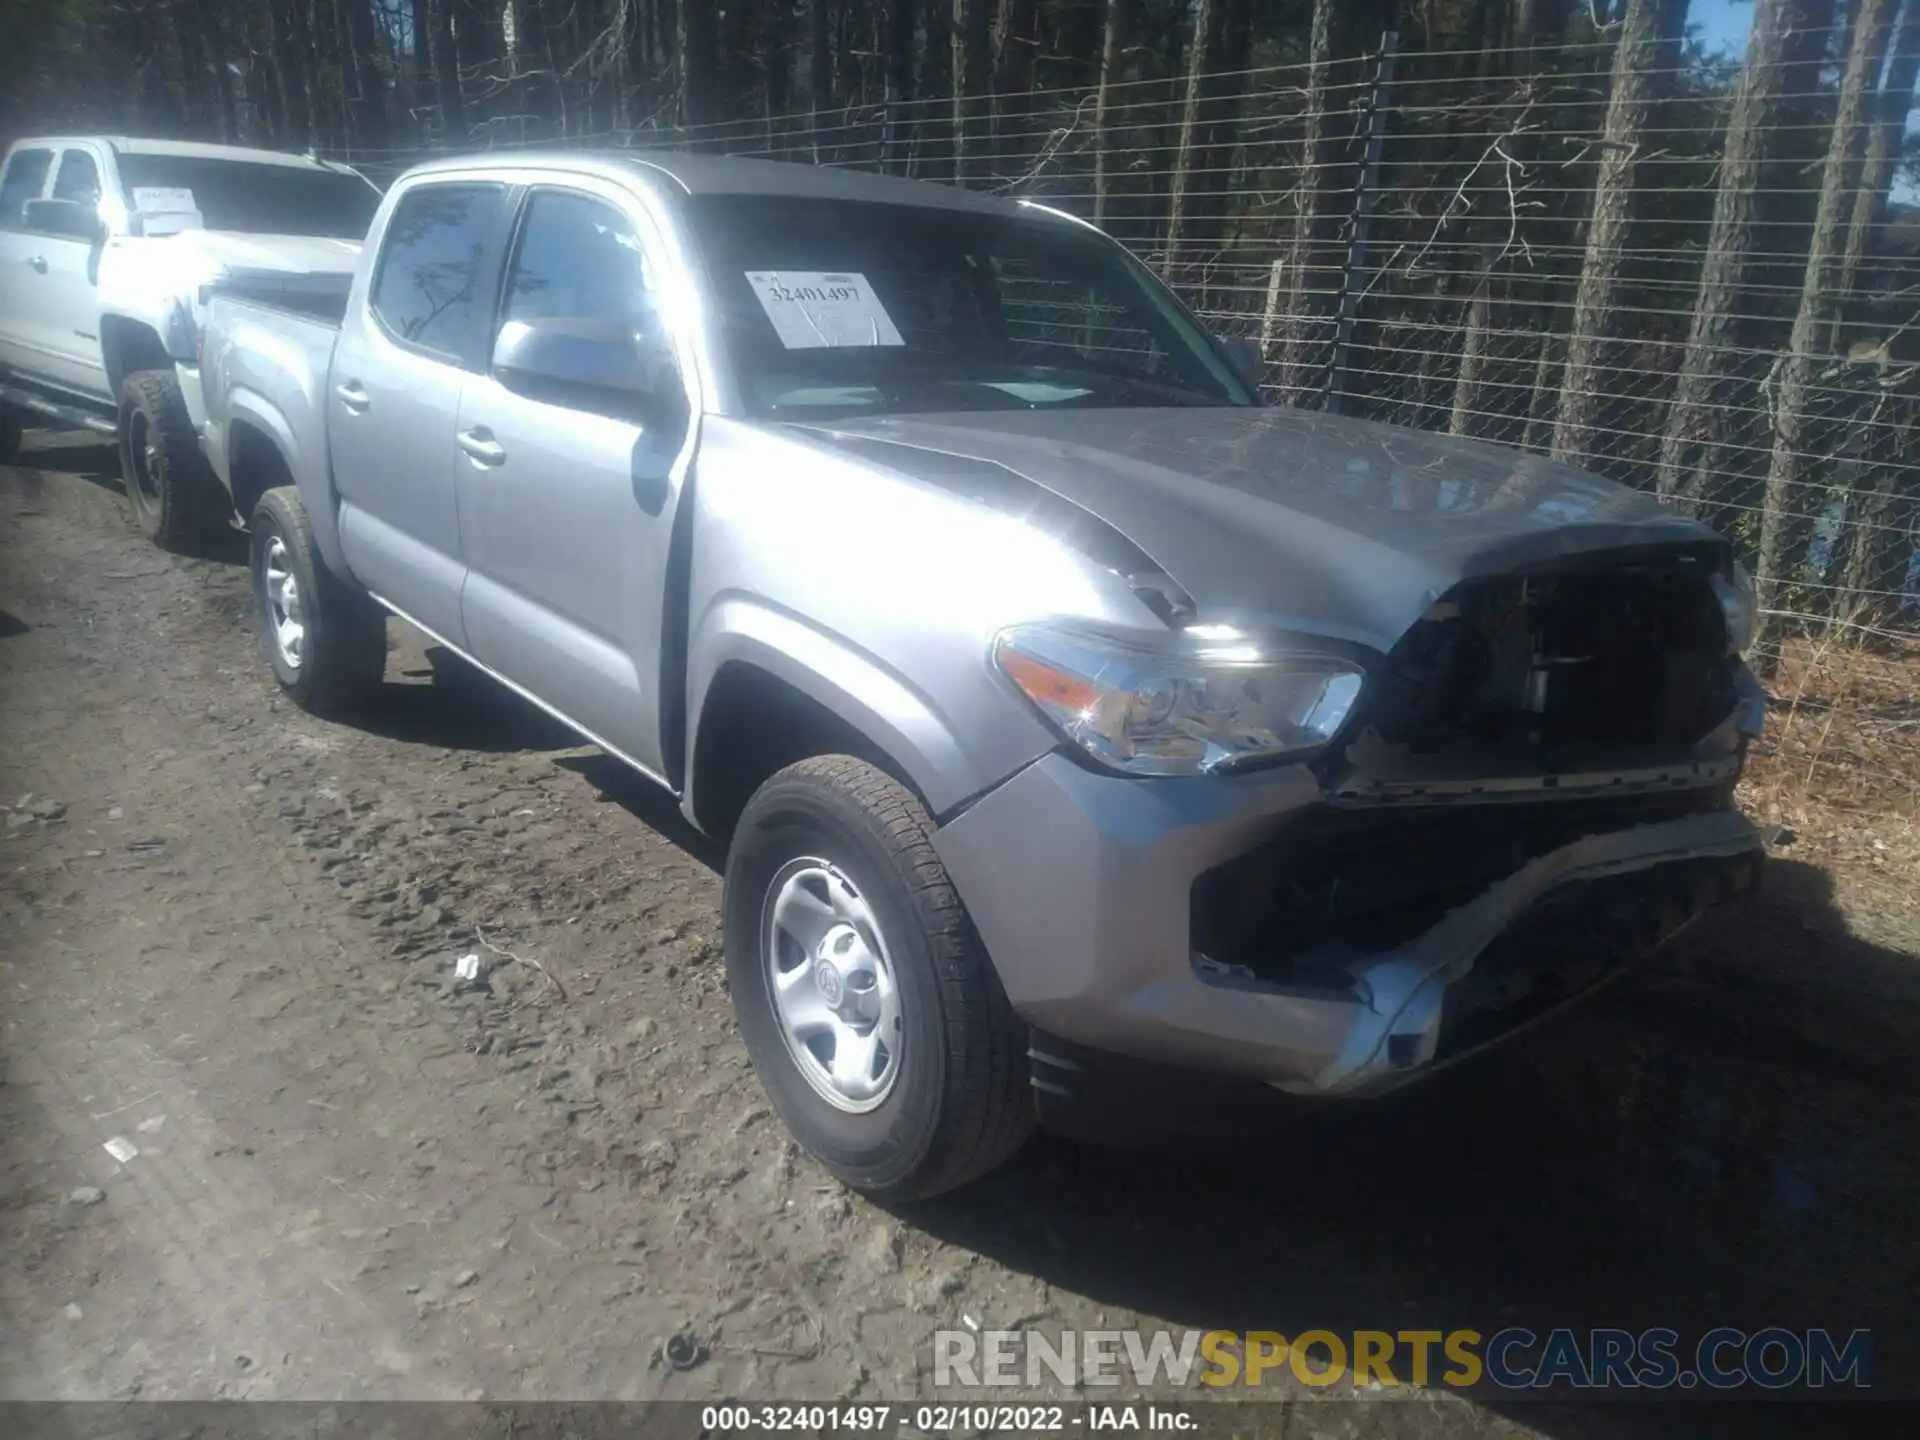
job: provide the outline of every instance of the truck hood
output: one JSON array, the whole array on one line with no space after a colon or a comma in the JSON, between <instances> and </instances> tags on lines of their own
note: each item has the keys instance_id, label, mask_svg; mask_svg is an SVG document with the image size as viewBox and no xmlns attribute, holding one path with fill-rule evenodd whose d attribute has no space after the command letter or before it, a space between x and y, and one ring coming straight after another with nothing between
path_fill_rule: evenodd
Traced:
<instances>
[{"instance_id":1,"label":"truck hood","mask_svg":"<svg viewBox=\"0 0 1920 1440\"><path fill-rule=\"evenodd\" d=\"M113 248L124 251L127 263L135 263L135 257L162 272L183 275L191 273L198 283L234 276L257 274L290 275L351 275L356 268L362 245L359 241L297 235L270 235L201 230L189 230L166 236L119 240Z\"/></svg>"},{"instance_id":2,"label":"truck hood","mask_svg":"<svg viewBox=\"0 0 1920 1440\"><path fill-rule=\"evenodd\" d=\"M107 245L102 258L99 282L100 314L133 319L155 330L177 360L192 356L191 329L201 313L201 288L215 282L269 284L283 290L337 294L344 300L358 262L362 242L300 235L271 235L192 230L165 236L116 238Z\"/></svg>"},{"instance_id":3,"label":"truck hood","mask_svg":"<svg viewBox=\"0 0 1920 1440\"><path fill-rule=\"evenodd\" d=\"M793 428L893 471L1006 508L1021 508L1024 481L1027 514L1064 499L1118 532L1191 597L1205 619L1282 626L1387 650L1444 592L1464 580L1590 553L1656 544L1720 544L1712 530L1676 515L1644 494L1543 457L1505 447L1322 414L1282 409L1174 408L991 412L867 419Z\"/></svg>"}]
</instances>

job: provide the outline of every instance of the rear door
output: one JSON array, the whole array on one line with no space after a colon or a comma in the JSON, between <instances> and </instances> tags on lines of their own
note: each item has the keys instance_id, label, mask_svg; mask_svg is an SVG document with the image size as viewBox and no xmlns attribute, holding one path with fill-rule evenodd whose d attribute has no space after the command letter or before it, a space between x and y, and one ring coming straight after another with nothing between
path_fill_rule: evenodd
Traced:
<instances>
[{"instance_id":1,"label":"rear door","mask_svg":"<svg viewBox=\"0 0 1920 1440\"><path fill-rule=\"evenodd\" d=\"M504 184L428 177L402 190L384 228L364 303L351 304L337 345L326 395L332 473L341 499L341 541L351 568L363 584L416 622L454 645L466 646L460 616L460 595L466 567L455 489L455 433L462 387L481 366L497 287L499 257L509 213L509 189Z\"/></svg>"},{"instance_id":2,"label":"rear door","mask_svg":"<svg viewBox=\"0 0 1920 1440\"><path fill-rule=\"evenodd\" d=\"M642 768L662 777L662 629L674 518L690 442L688 423L644 425L618 399L527 394L489 373L468 377L461 406L458 492L469 567L462 615L474 656ZM527 193L503 286L498 323L617 319L632 336L644 367L684 392L674 340L662 316L660 248L638 205L615 187L584 179L566 186L537 186Z\"/></svg>"},{"instance_id":3,"label":"rear door","mask_svg":"<svg viewBox=\"0 0 1920 1440\"><path fill-rule=\"evenodd\" d=\"M25 147L10 152L0 175L0 367L37 375L46 357L42 337L49 323L48 288L45 283L48 267L42 240L25 229L25 202L44 197L52 175L55 151L44 147Z\"/></svg>"}]
</instances>

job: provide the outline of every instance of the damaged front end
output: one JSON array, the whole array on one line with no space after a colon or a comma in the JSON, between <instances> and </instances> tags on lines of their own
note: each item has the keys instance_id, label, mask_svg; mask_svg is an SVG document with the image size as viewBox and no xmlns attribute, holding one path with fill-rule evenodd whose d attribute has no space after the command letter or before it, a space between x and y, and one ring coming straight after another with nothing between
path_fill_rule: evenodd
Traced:
<instances>
[{"instance_id":1,"label":"damaged front end","mask_svg":"<svg viewBox=\"0 0 1920 1440\"><path fill-rule=\"evenodd\" d=\"M1341 743L1316 766L1322 802L1289 819L1259 845L1201 873L1190 888L1192 961L1203 982L1265 993L1350 998L1354 1018L1336 1054L1309 1075L1274 1082L1286 1090L1323 1095L1378 1093L1497 1040L1615 976L1710 909L1759 883L1761 840L1732 801L1748 742L1760 733L1765 698L1738 652L1744 638L1725 600L1725 551L1704 545L1616 554L1462 583L1436 603L1370 677L1368 696Z\"/></svg>"}]
</instances>

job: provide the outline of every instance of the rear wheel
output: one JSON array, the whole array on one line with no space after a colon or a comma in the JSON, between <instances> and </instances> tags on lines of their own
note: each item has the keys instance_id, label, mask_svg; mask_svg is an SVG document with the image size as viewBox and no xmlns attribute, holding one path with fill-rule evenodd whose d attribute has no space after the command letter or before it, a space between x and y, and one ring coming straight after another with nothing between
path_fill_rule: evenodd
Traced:
<instances>
[{"instance_id":1,"label":"rear wheel","mask_svg":"<svg viewBox=\"0 0 1920 1440\"><path fill-rule=\"evenodd\" d=\"M851 756L806 759L778 773L754 794L736 828L727 867L725 931L729 983L745 1043L771 1101L796 1139L847 1185L887 1201L917 1200L953 1189L999 1166L1019 1148L1034 1127L1024 1027L1014 1014L958 896L930 843L931 820L914 795L883 771Z\"/></svg>"},{"instance_id":2,"label":"rear wheel","mask_svg":"<svg viewBox=\"0 0 1920 1440\"><path fill-rule=\"evenodd\" d=\"M328 570L314 543L310 523L295 487L269 489L261 498L251 520L250 557L257 623L262 643L280 686L302 709L321 714L337 713L376 689L383 678L386 652L385 612L366 595L344 584Z\"/></svg>"},{"instance_id":3,"label":"rear wheel","mask_svg":"<svg viewBox=\"0 0 1920 1440\"><path fill-rule=\"evenodd\" d=\"M216 531L232 509L200 450L176 375L166 370L144 370L127 375L120 388L118 414L123 483L136 521L145 535L162 549L191 551Z\"/></svg>"}]
</instances>

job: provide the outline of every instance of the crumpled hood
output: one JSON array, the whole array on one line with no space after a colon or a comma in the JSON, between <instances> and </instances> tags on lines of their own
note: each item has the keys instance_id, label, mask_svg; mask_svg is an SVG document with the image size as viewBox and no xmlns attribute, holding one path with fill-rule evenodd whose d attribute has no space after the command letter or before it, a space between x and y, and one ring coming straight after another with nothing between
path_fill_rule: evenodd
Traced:
<instances>
[{"instance_id":1,"label":"crumpled hood","mask_svg":"<svg viewBox=\"0 0 1920 1440\"><path fill-rule=\"evenodd\" d=\"M154 264L171 270L196 272L203 281L236 274L351 275L356 268L362 245L359 241L297 235L268 235L189 229L172 235L121 242L131 251L151 256Z\"/></svg>"},{"instance_id":2,"label":"crumpled hood","mask_svg":"<svg viewBox=\"0 0 1920 1440\"><path fill-rule=\"evenodd\" d=\"M248 234L190 229L168 236L116 238L106 246L101 262L99 297L102 314L129 316L152 326L171 348L187 343L175 336L177 314L200 315L200 288L216 281L264 281L288 288L346 295L358 263L362 242L309 236Z\"/></svg>"},{"instance_id":3,"label":"crumpled hood","mask_svg":"<svg viewBox=\"0 0 1920 1440\"><path fill-rule=\"evenodd\" d=\"M1007 505L1007 471L1090 512L1125 536L1196 602L1205 617L1290 627L1388 650L1443 592L1465 579L1572 555L1650 544L1715 542L1713 532L1627 487L1519 450L1328 415L1283 409L1176 408L989 412L850 420L800 429L820 440L906 475Z\"/></svg>"}]
</instances>

